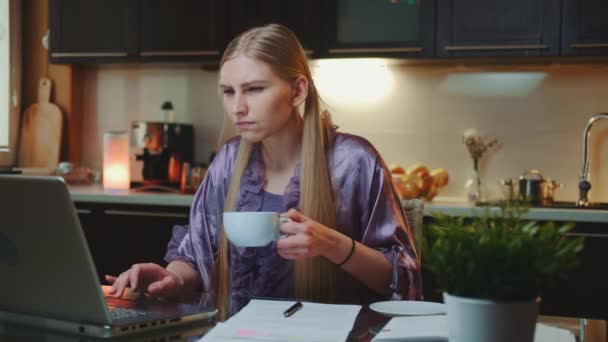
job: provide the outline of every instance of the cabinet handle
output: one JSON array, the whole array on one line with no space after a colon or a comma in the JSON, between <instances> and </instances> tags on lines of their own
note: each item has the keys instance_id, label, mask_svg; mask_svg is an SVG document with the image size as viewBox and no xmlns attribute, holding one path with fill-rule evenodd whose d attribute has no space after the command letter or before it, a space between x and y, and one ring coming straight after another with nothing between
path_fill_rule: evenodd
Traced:
<instances>
[{"instance_id":1,"label":"cabinet handle","mask_svg":"<svg viewBox=\"0 0 608 342\"><path fill-rule=\"evenodd\" d=\"M444 47L444 51L481 51L504 50L518 50L541 49L546 49L549 47L544 44L522 44L518 45L454 45L449 45Z\"/></svg>"},{"instance_id":2,"label":"cabinet handle","mask_svg":"<svg viewBox=\"0 0 608 342\"><path fill-rule=\"evenodd\" d=\"M304 50L305 54L308 56L312 55L314 52L314 50Z\"/></svg>"},{"instance_id":3,"label":"cabinet handle","mask_svg":"<svg viewBox=\"0 0 608 342\"><path fill-rule=\"evenodd\" d=\"M410 52L419 53L423 51L423 47L406 47L404 48L337 48L328 50L329 53L387 53Z\"/></svg>"},{"instance_id":4,"label":"cabinet handle","mask_svg":"<svg viewBox=\"0 0 608 342\"><path fill-rule=\"evenodd\" d=\"M207 50L203 51L146 51L140 52L140 56L144 57L159 56L212 56L219 55L219 51L213 50Z\"/></svg>"},{"instance_id":5,"label":"cabinet handle","mask_svg":"<svg viewBox=\"0 0 608 342\"><path fill-rule=\"evenodd\" d=\"M51 53L52 58L53 57L60 57L58 58L65 57L124 57L128 56L128 53L124 52L108 52L86 53L80 53L76 52L74 53Z\"/></svg>"},{"instance_id":6,"label":"cabinet handle","mask_svg":"<svg viewBox=\"0 0 608 342\"><path fill-rule=\"evenodd\" d=\"M566 236L583 237L591 237L604 238L608 238L608 234L594 233L567 233Z\"/></svg>"},{"instance_id":7,"label":"cabinet handle","mask_svg":"<svg viewBox=\"0 0 608 342\"><path fill-rule=\"evenodd\" d=\"M76 213L80 215L87 215L92 214L92 210L88 209L76 209Z\"/></svg>"},{"instance_id":8,"label":"cabinet handle","mask_svg":"<svg viewBox=\"0 0 608 342\"><path fill-rule=\"evenodd\" d=\"M104 210L104 213L108 215L131 216L155 217L163 217L184 218L188 219L189 215L181 213L159 212L152 212L138 211L116 210Z\"/></svg>"},{"instance_id":9,"label":"cabinet handle","mask_svg":"<svg viewBox=\"0 0 608 342\"><path fill-rule=\"evenodd\" d=\"M608 48L608 43L573 43L569 44L570 49L571 48Z\"/></svg>"}]
</instances>

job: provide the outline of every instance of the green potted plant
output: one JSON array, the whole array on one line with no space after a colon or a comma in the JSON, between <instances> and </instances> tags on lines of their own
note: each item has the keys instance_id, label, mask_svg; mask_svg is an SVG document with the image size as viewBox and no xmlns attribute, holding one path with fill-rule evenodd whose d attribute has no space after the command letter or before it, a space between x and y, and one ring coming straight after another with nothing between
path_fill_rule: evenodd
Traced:
<instances>
[{"instance_id":1,"label":"green potted plant","mask_svg":"<svg viewBox=\"0 0 608 342\"><path fill-rule=\"evenodd\" d=\"M486 208L477 216L467 218L442 215L434 215L434 220L425 233L423 265L435 275L438 287L442 291L447 308L450 341L465 341L469 342L484 341L533 341L537 313L541 290L563 277L578 264L577 253L583 249L583 238L566 237L566 233L574 227L573 223L540 223L524 219L524 215L528 209L520 203L513 201L506 201L497 208Z\"/></svg>"}]
</instances>

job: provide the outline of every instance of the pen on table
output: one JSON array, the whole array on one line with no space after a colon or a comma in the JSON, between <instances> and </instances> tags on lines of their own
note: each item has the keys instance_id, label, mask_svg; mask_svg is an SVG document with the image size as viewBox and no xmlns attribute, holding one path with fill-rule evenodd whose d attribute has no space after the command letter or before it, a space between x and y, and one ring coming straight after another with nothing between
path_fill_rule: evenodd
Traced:
<instances>
[{"instance_id":1,"label":"pen on table","mask_svg":"<svg viewBox=\"0 0 608 342\"><path fill-rule=\"evenodd\" d=\"M302 302L299 301L297 302L286 310L283 312L284 317L289 317L302 308L303 306Z\"/></svg>"}]
</instances>

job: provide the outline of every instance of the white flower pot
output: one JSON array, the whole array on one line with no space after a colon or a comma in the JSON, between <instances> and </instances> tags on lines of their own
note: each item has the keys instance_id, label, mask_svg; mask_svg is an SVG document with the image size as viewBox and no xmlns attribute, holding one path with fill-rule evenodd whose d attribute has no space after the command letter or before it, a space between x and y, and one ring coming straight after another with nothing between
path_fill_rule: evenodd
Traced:
<instances>
[{"instance_id":1,"label":"white flower pot","mask_svg":"<svg viewBox=\"0 0 608 342\"><path fill-rule=\"evenodd\" d=\"M538 308L536 301L498 302L494 301L454 296L444 293L443 297L446 305L449 336L449 342L514 342L533 342Z\"/></svg>"}]
</instances>

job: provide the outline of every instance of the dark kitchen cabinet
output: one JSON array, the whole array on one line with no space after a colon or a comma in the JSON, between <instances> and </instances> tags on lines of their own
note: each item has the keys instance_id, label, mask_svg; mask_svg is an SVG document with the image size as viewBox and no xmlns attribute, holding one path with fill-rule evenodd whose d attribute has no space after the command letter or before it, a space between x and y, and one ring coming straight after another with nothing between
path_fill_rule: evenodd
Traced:
<instances>
[{"instance_id":1,"label":"dark kitchen cabinet","mask_svg":"<svg viewBox=\"0 0 608 342\"><path fill-rule=\"evenodd\" d=\"M163 258L167 249L167 245L171 238L174 225L188 225L189 207L184 207L112 204L81 202L75 203L79 217L100 281L105 284L104 274L117 275L131 267L134 263L153 262L165 266Z\"/></svg>"},{"instance_id":2,"label":"dark kitchen cabinet","mask_svg":"<svg viewBox=\"0 0 608 342\"><path fill-rule=\"evenodd\" d=\"M226 40L226 6L224 0L181 0L177 2L168 0L50 0L50 58L52 63L88 63L158 61L192 61L219 60Z\"/></svg>"},{"instance_id":3,"label":"dark kitchen cabinet","mask_svg":"<svg viewBox=\"0 0 608 342\"><path fill-rule=\"evenodd\" d=\"M50 58L52 63L104 63L108 62L189 61L218 62L227 43L240 33L252 27L275 22L281 23L293 30L300 39L309 57L315 58L336 57L392 57L396 58L546 56L571 55L608 55L608 4L602 0L523 0L501 1L466 0L182 0L177 2L169 0L50 0Z\"/></svg>"},{"instance_id":4,"label":"dark kitchen cabinet","mask_svg":"<svg viewBox=\"0 0 608 342\"><path fill-rule=\"evenodd\" d=\"M543 56L558 55L560 48L559 36L560 32L560 0L523 0L501 1L469 0L440 0L437 7L437 31L436 48L437 56L445 57L450 56Z\"/></svg>"},{"instance_id":5,"label":"dark kitchen cabinet","mask_svg":"<svg viewBox=\"0 0 608 342\"><path fill-rule=\"evenodd\" d=\"M570 235L584 237L584 247L579 256L579 266L569 274L566 279L557 282L554 287L547 289L541 296L540 308L541 314L559 316L594 318L608 320L608 294L606 290L608 286L608 275L604 270L604 264L608 257L608 235L606 231L607 223L596 223L578 222Z\"/></svg>"},{"instance_id":6,"label":"dark kitchen cabinet","mask_svg":"<svg viewBox=\"0 0 608 342\"><path fill-rule=\"evenodd\" d=\"M322 0L230 0L228 12L228 41L251 27L263 25L270 23L280 23L290 28L297 35L306 51L309 56L317 56L319 51L321 36L321 27L320 16L322 9Z\"/></svg>"},{"instance_id":7,"label":"dark kitchen cabinet","mask_svg":"<svg viewBox=\"0 0 608 342\"><path fill-rule=\"evenodd\" d=\"M562 55L608 55L608 2L604 0L563 0L562 23Z\"/></svg>"},{"instance_id":8,"label":"dark kitchen cabinet","mask_svg":"<svg viewBox=\"0 0 608 342\"><path fill-rule=\"evenodd\" d=\"M178 2L165 0L142 0L140 14L140 44L139 55L144 60L161 60L165 59L182 60L219 59L226 39L225 35L226 13L225 1L219 0L182 0Z\"/></svg>"},{"instance_id":9,"label":"dark kitchen cabinet","mask_svg":"<svg viewBox=\"0 0 608 342\"><path fill-rule=\"evenodd\" d=\"M407 0L387 1L351 0L326 0L323 4L323 34L326 51L330 57L418 57L434 55L435 22L436 1L432 0Z\"/></svg>"},{"instance_id":10,"label":"dark kitchen cabinet","mask_svg":"<svg viewBox=\"0 0 608 342\"><path fill-rule=\"evenodd\" d=\"M87 62L99 60L110 61L125 61L137 59L138 41L138 0L51 0L49 4L50 52L50 60L55 63L66 62Z\"/></svg>"}]
</instances>

